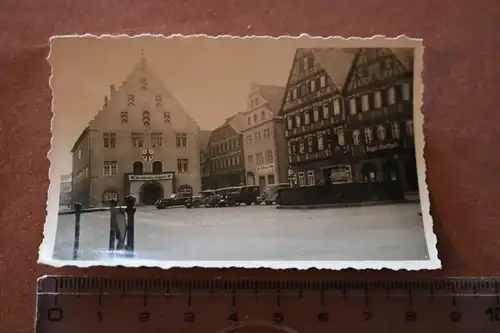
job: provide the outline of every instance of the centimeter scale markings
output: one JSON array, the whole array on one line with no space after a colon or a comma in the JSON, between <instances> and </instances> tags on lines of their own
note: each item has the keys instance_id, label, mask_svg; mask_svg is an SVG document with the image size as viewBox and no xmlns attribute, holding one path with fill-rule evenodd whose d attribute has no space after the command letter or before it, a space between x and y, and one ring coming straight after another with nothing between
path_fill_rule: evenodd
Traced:
<instances>
[{"instance_id":1,"label":"centimeter scale markings","mask_svg":"<svg viewBox=\"0 0 500 333\"><path fill-rule=\"evenodd\" d=\"M500 278L380 280L240 279L178 278L65 277L47 276L39 279L38 285L36 333L81 332L215 332L262 332L266 331L303 332L331 332L349 328L350 333L382 331L386 332L432 332L463 333L500 332Z\"/></svg>"}]
</instances>

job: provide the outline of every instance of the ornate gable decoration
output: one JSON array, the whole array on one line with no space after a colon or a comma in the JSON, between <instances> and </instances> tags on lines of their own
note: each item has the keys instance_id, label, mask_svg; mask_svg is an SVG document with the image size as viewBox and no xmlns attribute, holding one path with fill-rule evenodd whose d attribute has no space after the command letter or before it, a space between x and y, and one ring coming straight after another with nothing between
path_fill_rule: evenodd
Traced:
<instances>
[{"instance_id":1,"label":"ornate gable decoration","mask_svg":"<svg viewBox=\"0 0 500 333\"><path fill-rule=\"evenodd\" d=\"M141 86L141 90L145 91L148 90L148 82L146 78L141 78L140 81Z\"/></svg>"}]
</instances>

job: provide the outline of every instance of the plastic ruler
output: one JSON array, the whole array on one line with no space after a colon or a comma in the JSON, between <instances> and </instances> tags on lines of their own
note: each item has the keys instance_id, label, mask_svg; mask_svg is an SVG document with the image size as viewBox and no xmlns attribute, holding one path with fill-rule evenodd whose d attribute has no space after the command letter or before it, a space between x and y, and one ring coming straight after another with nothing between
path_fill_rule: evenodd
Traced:
<instances>
[{"instance_id":1,"label":"plastic ruler","mask_svg":"<svg viewBox=\"0 0 500 333\"><path fill-rule=\"evenodd\" d=\"M500 332L500 278L415 279L409 280L266 279L180 278L92 277L45 276L38 280L36 333L118 332L122 333L143 332L296 332L300 333L341 332L355 333L360 332L426 332L467 333Z\"/></svg>"}]
</instances>

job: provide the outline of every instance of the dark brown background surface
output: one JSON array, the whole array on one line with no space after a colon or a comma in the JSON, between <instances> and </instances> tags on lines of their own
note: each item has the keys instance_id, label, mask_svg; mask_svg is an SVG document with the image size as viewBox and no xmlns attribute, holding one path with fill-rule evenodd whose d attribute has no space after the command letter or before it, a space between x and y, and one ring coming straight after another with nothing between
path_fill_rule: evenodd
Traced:
<instances>
[{"instance_id":1,"label":"dark brown background surface","mask_svg":"<svg viewBox=\"0 0 500 333\"><path fill-rule=\"evenodd\" d=\"M497 144L500 140L499 88L500 84L500 35L499 31L500 3L496 0L433 0L405 1L401 0L271 1L199 1L65 0L2 0L0 4L0 321L0 332L29 332L33 330L35 282L40 275L51 274L191 275L222 276L340 277L351 276L387 277L430 276L492 276L500 273L500 204L496 202L500 196L500 156ZM44 222L49 163L46 157L50 144L51 94L48 84L50 68L45 59L48 54L48 40L51 35L75 33L164 33L194 33L246 35L296 35L303 32L313 35L369 36L376 34L395 36L401 34L424 39L424 106L428 181L433 199L434 221L443 271L414 273L385 271L377 272L357 272L242 270L189 269L162 271L158 269L109 269L97 267L90 269L56 269L35 264Z\"/></svg>"}]
</instances>

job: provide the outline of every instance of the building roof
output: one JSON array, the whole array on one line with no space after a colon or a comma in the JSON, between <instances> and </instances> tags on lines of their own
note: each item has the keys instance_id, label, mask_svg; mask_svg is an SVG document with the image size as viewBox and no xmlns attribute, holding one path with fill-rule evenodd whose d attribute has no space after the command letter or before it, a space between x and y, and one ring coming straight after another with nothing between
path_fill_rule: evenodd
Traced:
<instances>
[{"instance_id":1,"label":"building roof","mask_svg":"<svg viewBox=\"0 0 500 333\"><path fill-rule=\"evenodd\" d=\"M391 51L405 67L405 69L409 71L413 71L414 57L414 49L412 48L390 48Z\"/></svg>"},{"instance_id":2,"label":"building roof","mask_svg":"<svg viewBox=\"0 0 500 333\"><path fill-rule=\"evenodd\" d=\"M208 146L210 138L212 131L210 130L200 130L199 135L199 143L200 149L204 149Z\"/></svg>"},{"instance_id":3,"label":"building roof","mask_svg":"<svg viewBox=\"0 0 500 333\"><path fill-rule=\"evenodd\" d=\"M312 48L311 51L315 59L326 72L339 91L343 89L345 83L355 57L356 53L355 49L345 48Z\"/></svg>"},{"instance_id":4,"label":"building roof","mask_svg":"<svg viewBox=\"0 0 500 333\"><path fill-rule=\"evenodd\" d=\"M235 131L239 133L244 129L245 125L244 121L244 117L241 113L237 113L232 116L226 119L224 123L221 127L227 124L228 124L233 127Z\"/></svg>"},{"instance_id":5,"label":"building roof","mask_svg":"<svg viewBox=\"0 0 500 333\"><path fill-rule=\"evenodd\" d=\"M90 127L88 124L82 131L82 132L77 139L72 147L71 152L72 153L74 153L78 147L79 145L87 135L90 129Z\"/></svg>"},{"instance_id":6,"label":"building roof","mask_svg":"<svg viewBox=\"0 0 500 333\"><path fill-rule=\"evenodd\" d=\"M259 84L258 87L262 96L268 103L269 108L272 112L274 116L277 116L280 110L284 94L285 94L285 87L278 86L272 85L263 85Z\"/></svg>"}]
</instances>

